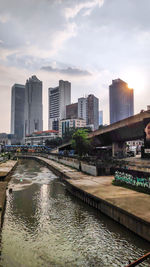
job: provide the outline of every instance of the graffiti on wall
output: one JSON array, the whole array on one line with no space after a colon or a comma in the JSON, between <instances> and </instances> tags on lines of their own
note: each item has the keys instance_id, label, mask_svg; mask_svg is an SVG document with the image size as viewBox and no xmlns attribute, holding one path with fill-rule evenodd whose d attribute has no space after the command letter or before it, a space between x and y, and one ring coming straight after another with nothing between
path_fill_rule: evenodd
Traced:
<instances>
[{"instance_id":1,"label":"graffiti on wall","mask_svg":"<svg viewBox=\"0 0 150 267\"><path fill-rule=\"evenodd\" d=\"M143 178L135 177L130 174L129 174L122 172L116 171L115 174L115 181L123 182L127 184L134 185L132 186L136 186L139 187L137 186L148 188L150 189L150 177L148 178Z\"/></svg>"}]
</instances>

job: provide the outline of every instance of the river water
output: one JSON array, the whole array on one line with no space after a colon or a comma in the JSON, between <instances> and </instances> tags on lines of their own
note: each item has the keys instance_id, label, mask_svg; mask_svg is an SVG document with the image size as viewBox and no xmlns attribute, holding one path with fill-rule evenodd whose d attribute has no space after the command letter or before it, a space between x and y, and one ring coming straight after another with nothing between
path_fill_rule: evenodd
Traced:
<instances>
[{"instance_id":1,"label":"river water","mask_svg":"<svg viewBox=\"0 0 150 267\"><path fill-rule=\"evenodd\" d=\"M7 192L7 201L3 227L1 235L1 262L0 266L5 267L42 267L40 266L49 267L53 266L60 267L74 267L78 266L91 267L102 267L125 266L129 259L132 261L146 253L150 250L149 243L138 237L132 233L99 212L80 201L72 196L67 192L66 187L61 180L48 169L35 161L31 160L22 160L19 164L15 171L9 184L9 188L13 189L12 193ZM150 262L145 262L142 266L150 266Z\"/></svg>"}]
</instances>

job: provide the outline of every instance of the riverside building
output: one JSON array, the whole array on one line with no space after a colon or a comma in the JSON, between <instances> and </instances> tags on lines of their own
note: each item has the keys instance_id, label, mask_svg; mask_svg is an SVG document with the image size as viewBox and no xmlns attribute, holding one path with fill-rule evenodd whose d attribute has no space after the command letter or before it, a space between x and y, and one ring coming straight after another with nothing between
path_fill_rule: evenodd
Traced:
<instances>
[{"instance_id":1,"label":"riverside building","mask_svg":"<svg viewBox=\"0 0 150 267\"><path fill-rule=\"evenodd\" d=\"M45 145L46 141L49 140L47 141L54 139L58 137L58 131L51 130L47 130L45 131L34 132L31 134L26 136L25 139L25 144L28 145Z\"/></svg>"},{"instance_id":2,"label":"riverside building","mask_svg":"<svg viewBox=\"0 0 150 267\"><path fill-rule=\"evenodd\" d=\"M81 128L86 127L86 121L83 119L62 119L64 120L60 120L59 123L59 137L61 137L62 138L65 134L69 132L70 129Z\"/></svg>"}]
</instances>

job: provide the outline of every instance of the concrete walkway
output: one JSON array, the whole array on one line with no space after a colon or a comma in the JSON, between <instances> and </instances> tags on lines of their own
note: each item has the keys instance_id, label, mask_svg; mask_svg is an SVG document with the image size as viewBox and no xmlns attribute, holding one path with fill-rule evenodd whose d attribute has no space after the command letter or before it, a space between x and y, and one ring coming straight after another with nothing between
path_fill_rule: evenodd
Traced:
<instances>
[{"instance_id":1,"label":"concrete walkway","mask_svg":"<svg viewBox=\"0 0 150 267\"><path fill-rule=\"evenodd\" d=\"M140 218L149 223L150 223L150 195L142 193L137 192L132 190L117 186L112 185L112 180L115 178L112 176L99 176L97 177L88 175L78 171L69 167L46 158L38 157L38 158L47 163L57 170L64 174L65 175L68 182L73 185L82 190L108 202L126 211L131 214Z\"/></svg>"},{"instance_id":2,"label":"concrete walkway","mask_svg":"<svg viewBox=\"0 0 150 267\"><path fill-rule=\"evenodd\" d=\"M16 161L12 160L9 160L4 163L1 163L0 166L0 178L2 178L3 176L3 178L7 176L11 171L16 164Z\"/></svg>"},{"instance_id":3,"label":"concrete walkway","mask_svg":"<svg viewBox=\"0 0 150 267\"><path fill-rule=\"evenodd\" d=\"M2 225L2 219L5 205L6 197L6 191L9 180L9 177L8 177L11 172L16 165L17 163L17 161L11 160L6 161L8 162L2 163L0 165L0 181L1 179L0 184L0 228Z\"/></svg>"}]
</instances>

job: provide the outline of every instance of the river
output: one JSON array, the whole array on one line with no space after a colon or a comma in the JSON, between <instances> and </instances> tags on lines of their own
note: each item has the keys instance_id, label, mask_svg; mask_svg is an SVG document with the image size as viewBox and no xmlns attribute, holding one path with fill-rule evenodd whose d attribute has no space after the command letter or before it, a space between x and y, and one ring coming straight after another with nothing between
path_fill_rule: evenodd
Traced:
<instances>
[{"instance_id":1,"label":"river","mask_svg":"<svg viewBox=\"0 0 150 267\"><path fill-rule=\"evenodd\" d=\"M149 243L140 238L106 216L95 210L74 197L67 191L63 181L44 166L33 160L21 160L13 174L8 187L13 189L12 193L7 192L7 200L6 209L3 226L1 234L1 267L60 267L74 267L78 266L91 267L113 267L124 266L128 264L128 260L132 261L136 259L149 251ZM139 266L150 266L148 261Z\"/></svg>"}]
</instances>

